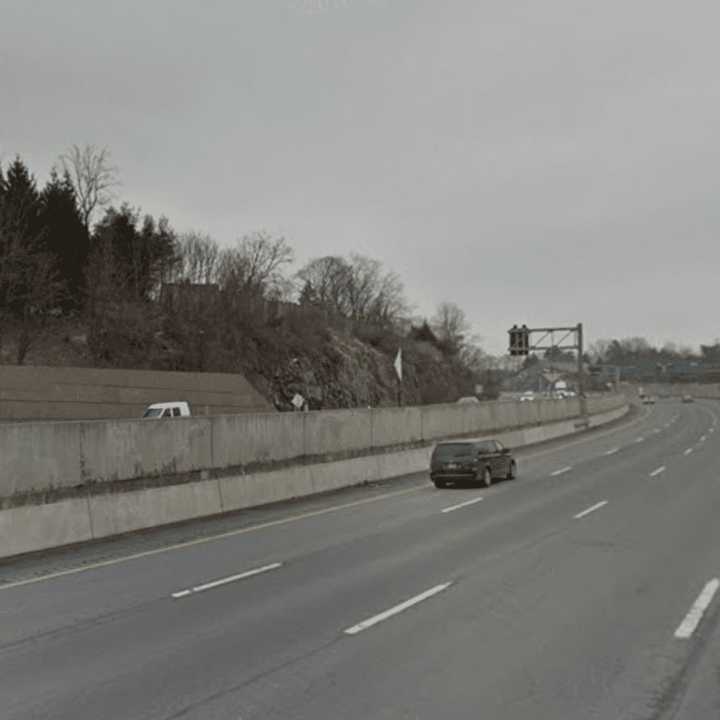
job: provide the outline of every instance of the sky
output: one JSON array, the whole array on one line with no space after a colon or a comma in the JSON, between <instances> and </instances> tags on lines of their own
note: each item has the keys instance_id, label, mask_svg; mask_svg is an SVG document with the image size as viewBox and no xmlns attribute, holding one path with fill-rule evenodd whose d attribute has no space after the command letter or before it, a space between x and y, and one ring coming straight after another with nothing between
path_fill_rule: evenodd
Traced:
<instances>
[{"instance_id":1,"label":"sky","mask_svg":"<svg viewBox=\"0 0 720 720\"><path fill-rule=\"evenodd\" d=\"M226 245L259 228L285 236L296 251L298 264L322 255L357 252L377 258L402 277L415 314L431 316L440 301L461 305L488 351L503 353L513 323L543 326L584 323L587 339L635 336L696 346L719 337L720 189L720 44L717 39L720 5L709 0L513 0L122 0L0 0L0 163L20 154L41 181L69 144L108 146L122 179L119 197L155 215L166 214L177 231L201 230Z\"/></svg>"}]
</instances>

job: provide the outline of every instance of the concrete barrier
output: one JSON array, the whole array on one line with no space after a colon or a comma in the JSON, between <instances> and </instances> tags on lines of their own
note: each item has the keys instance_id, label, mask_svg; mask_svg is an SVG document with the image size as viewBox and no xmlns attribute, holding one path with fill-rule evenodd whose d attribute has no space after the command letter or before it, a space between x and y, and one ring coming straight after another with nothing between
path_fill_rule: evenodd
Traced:
<instances>
[{"instance_id":1,"label":"concrete barrier","mask_svg":"<svg viewBox=\"0 0 720 720\"><path fill-rule=\"evenodd\" d=\"M589 422L579 423L577 401L510 403L303 414L181 419L165 423L121 421L78 423L51 423L0 426L0 470L6 510L0 510L0 558L232 511L426 470L433 440L468 435L497 437L509 447L521 447L576 433L588 425L597 426L620 418L629 409L624 398L588 398ZM79 496L48 502L45 494L58 487L76 491ZM148 481L147 487L124 486L126 482ZM23 494L30 492L41 493L30 502Z\"/></svg>"},{"instance_id":2,"label":"concrete barrier","mask_svg":"<svg viewBox=\"0 0 720 720\"><path fill-rule=\"evenodd\" d=\"M80 423L82 475L84 481L92 483L104 483L139 478L176 475L212 467L212 444L210 419L200 418L178 418L169 422L157 421L99 421Z\"/></svg>"},{"instance_id":3,"label":"concrete barrier","mask_svg":"<svg viewBox=\"0 0 720 720\"><path fill-rule=\"evenodd\" d=\"M212 468L245 467L267 462L292 460L302 457L305 453L305 446L303 414L293 413L279 413L275 414L257 414L220 416L212 419Z\"/></svg>"},{"instance_id":4,"label":"concrete barrier","mask_svg":"<svg viewBox=\"0 0 720 720\"><path fill-rule=\"evenodd\" d=\"M74 423L29 423L20 425L0 424L0 499L30 492L41 492L64 486L74 487L81 484L81 463L80 428Z\"/></svg>"},{"instance_id":5,"label":"concrete barrier","mask_svg":"<svg viewBox=\"0 0 720 720\"><path fill-rule=\"evenodd\" d=\"M214 481L197 482L153 488L127 492L109 493L90 497L87 502L93 538L101 538L146 528L180 522L186 520L220 514L222 509L218 484Z\"/></svg>"},{"instance_id":6,"label":"concrete barrier","mask_svg":"<svg viewBox=\"0 0 720 720\"><path fill-rule=\"evenodd\" d=\"M338 410L301 414L304 421L304 454L311 457L326 455L334 455L373 448L372 417L374 412L367 410Z\"/></svg>"},{"instance_id":7,"label":"concrete barrier","mask_svg":"<svg viewBox=\"0 0 720 720\"><path fill-rule=\"evenodd\" d=\"M87 498L76 498L43 505L29 505L0 511L0 557L7 557L92 540L95 536L92 531L91 518Z\"/></svg>"}]
</instances>

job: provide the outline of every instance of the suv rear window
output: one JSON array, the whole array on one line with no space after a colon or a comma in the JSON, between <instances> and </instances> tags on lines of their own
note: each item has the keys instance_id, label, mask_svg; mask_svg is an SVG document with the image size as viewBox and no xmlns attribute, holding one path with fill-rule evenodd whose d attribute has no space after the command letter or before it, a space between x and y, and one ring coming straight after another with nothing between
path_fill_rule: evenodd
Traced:
<instances>
[{"instance_id":1,"label":"suv rear window","mask_svg":"<svg viewBox=\"0 0 720 720\"><path fill-rule=\"evenodd\" d=\"M145 418L151 418L158 417L162 414L162 409L153 408L146 410L146 411L143 416Z\"/></svg>"},{"instance_id":2,"label":"suv rear window","mask_svg":"<svg viewBox=\"0 0 720 720\"><path fill-rule=\"evenodd\" d=\"M473 454L475 443L449 443L445 444L437 445L433 454L435 459L444 460L465 456L469 456Z\"/></svg>"}]
</instances>

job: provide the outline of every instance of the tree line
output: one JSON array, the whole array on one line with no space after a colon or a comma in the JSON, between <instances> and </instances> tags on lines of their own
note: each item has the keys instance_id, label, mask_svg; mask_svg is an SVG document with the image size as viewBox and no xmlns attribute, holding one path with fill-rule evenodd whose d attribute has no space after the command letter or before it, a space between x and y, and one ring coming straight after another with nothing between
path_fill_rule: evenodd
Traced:
<instances>
[{"instance_id":1,"label":"tree line","mask_svg":"<svg viewBox=\"0 0 720 720\"><path fill-rule=\"evenodd\" d=\"M296 349L327 341L327 327L339 325L388 352L404 338L432 344L471 374L485 369L487 357L470 333L466 315L455 303L442 303L431 320L414 318L400 278L375 259L355 254L318 257L295 270L295 251L285 238L261 230L247 234L225 247L203 232L177 233L166 216L154 217L126 203L118 203L119 174L107 149L90 146L72 146L59 159L42 188L20 156L0 168L0 350L12 334L15 362L22 365L34 343L57 317L76 316L86 325L88 347L94 363L122 365L133 354L149 353L148 363L174 369L231 371L251 356L259 367L268 354L285 348L276 337L271 307L285 306L295 320ZM163 306L163 294L173 298L172 313ZM152 355L162 351L163 343L167 351L161 360Z\"/></svg>"}]
</instances>

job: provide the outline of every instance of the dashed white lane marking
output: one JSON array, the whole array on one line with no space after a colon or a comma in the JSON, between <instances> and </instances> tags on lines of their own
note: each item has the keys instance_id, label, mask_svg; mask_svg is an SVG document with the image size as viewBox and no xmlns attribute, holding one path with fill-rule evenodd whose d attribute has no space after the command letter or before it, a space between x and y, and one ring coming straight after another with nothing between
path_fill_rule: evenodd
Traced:
<instances>
[{"instance_id":1,"label":"dashed white lane marking","mask_svg":"<svg viewBox=\"0 0 720 720\"><path fill-rule=\"evenodd\" d=\"M127 562L196 546L215 542L239 535L250 533L332 513L342 510L356 507L424 490L425 486L417 486L411 488L383 494L355 501L303 513L261 523L221 533L116 558L109 560L92 563L86 565L0 585L0 592L10 589L24 586L108 567Z\"/></svg>"},{"instance_id":2,"label":"dashed white lane marking","mask_svg":"<svg viewBox=\"0 0 720 720\"><path fill-rule=\"evenodd\" d=\"M650 477L655 477L665 472L666 470L666 466L661 466L656 469L650 473Z\"/></svg>"},{"instance_id":3,"label":"dashed white lane marking","mask_svg":"<svg viewBox=\"0 0 720 720\"><path fill-rule=\"evenodd\" d=\"M452 584L450 581L436 586L412 598L383 612L369 618L345 630L344 633L350 635L355 635L371 627L420 603L448 589Z\"/></svg>"},{"instance_id":4,"label":"dashed white lane marking","mask_svg":"<svg viewBox=\"0 0 720 720\"><path fill-rule=\"evenodd\" d=\"M708 436L704 435L700 437L699 442L702 443L706 442Z\"/></svg>"},{"instance_id":5,"label":"dashed white lane marking","mask_svg":"<svg viewBox=\"0 0 720 720\"><path fill-rule=\"evenodd\" d=\"M693 453L694 449L693 448L689 448L684 451L684 455L687 456L688 456Z\"/></svg>"},{"instance_id":6,"label":"dashed white lane marking","mask_svg":"<svg viewBox=\"0 0 720 720\"><path fill-rule=\"evenodd\" d=\"M171 594L173 599L180 599L216 588L277 569L284 565L278 562L231 576L223 578Z\"/></svg>"},{"instance_id":7,"label":"dashed white lane marking","mask_svg":"<svg viewBox=\"0 0 720 720\"><path fill-rule=\"evenodd\" d=\"M574 516L574 519L581 519L607 505L609 501L606 500L599 502L583 511Z\"/></svg>"},{"instance_id":8,"label":"dashed white lane marking","mask_svg":"<svg viewBox=\"0 0 720 720\"><path fill-rule=\"evenodd\" d=\"M481 502L483 499L483 497L478 497L471 500L452 506L442 509L441 513L447 513Z\"/></svg>"},{"instance_id":9,"label":"dashed white lane marking","mask_svg":"<svg viewBox=\"0 0 720 720\"><path fill-rule=\"evenodd\" d=\"M675 632L675 638L680 639L687 639L691 637L700 623L705 612L711 603L720 585L720 580L716 579L712 579L706 585L702 591L686 616Z\"/></svg>"},{"instance_id":10,"label":"dashed white lane marking","mask_svg":"<svg viewBox=\"0 0 720 720\"><path fill-rule=\"evenodd\" d=\"M621 448L617 447L615 448L614 448L605 452L604 455L606 456L610 456L615 454L619 452Z\"/></svg>"},{"instance_id":11,"label":"dashed white lane marking","mask_svg":"<svg viewBox=\"0 0 720 720\"><path fill-rule=\"evenodd\" d=\"M562 468L561 468L551 473L551 476L558 476L566 473L571 471L572 470L572 466L567 466Z\"/></svg>"},{"instance_id":12,"label":"dashed white lane marking","mask_svg":"<svg viewBox=\"0 0 720 720\"><path fill-rule=\"evenodd\" d=\"M635 441L637 443L641 443L645 441L645 438L641 436L642 437L638 437Z\"/></svg>"}]
</instances>

